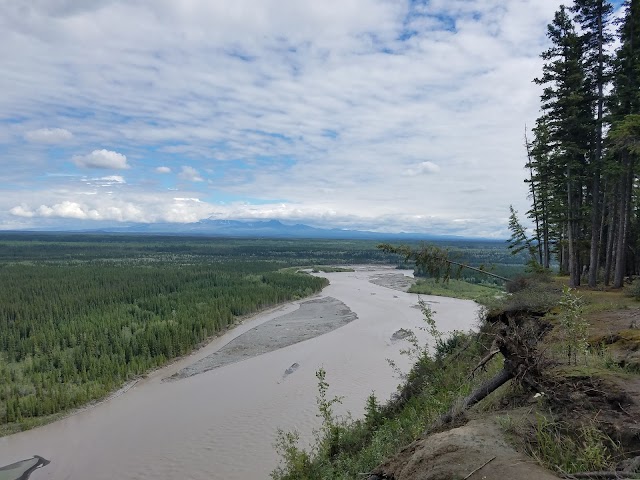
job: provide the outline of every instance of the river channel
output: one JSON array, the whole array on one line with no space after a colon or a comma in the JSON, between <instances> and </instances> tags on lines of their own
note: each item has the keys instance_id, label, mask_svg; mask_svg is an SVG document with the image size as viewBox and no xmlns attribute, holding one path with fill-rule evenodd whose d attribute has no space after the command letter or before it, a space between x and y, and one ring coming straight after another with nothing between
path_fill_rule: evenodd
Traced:
<instances>
[{"instance_id":1,"label":"river channel","mask_svg":"<svg viewBox=\"0 0 640 480\"><path fill-rule=\"evenodd\" d=\"M399 382L386 360L391 358L406 372L410 361L399 352L407 342L391 340L392 335L401 328L417 331L423 324L417 296L372 283L370 279L410 272L370 267L356 267L356 272L322 273L331 283L316 297L288 304L248 319L192 355L154 372L117 396L46 426L0 439L0 467L38 455L51 462L31 474L33 480L120 479L262 480L267 478L279 460L272 446L278 428L298 431L305 442L310 440L319 423L315 401L317 393L315 372L321 367L326 370L330 396L343 396L344 400L337 410L339 414L362 415L365 399L373 392L382 400L389 398ZM474 302L438 297L421 296L436 312L435 319L441 331L466 330L475 327L477 306ZM256 343L269 344L263 338L280 339L282 331L308 330L310 321L295 317L298 311L317 317L336 316L339 328L318 330L316 337L298 336L293 344L277 343L277 349L270 351L261 347L252 352L246 345Z\"/></svg>"}]
</instances>

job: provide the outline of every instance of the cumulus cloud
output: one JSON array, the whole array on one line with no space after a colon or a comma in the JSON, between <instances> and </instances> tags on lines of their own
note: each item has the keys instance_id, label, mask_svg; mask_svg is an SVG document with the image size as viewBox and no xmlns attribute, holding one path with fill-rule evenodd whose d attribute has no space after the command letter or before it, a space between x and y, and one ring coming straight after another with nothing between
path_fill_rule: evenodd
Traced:
<instances>
[{"instance_id":1,"label":"cumulus cloud","mask_svg":"<svg viewBox=\"0 0 640 480\"><path fill-rule=\"evenodd\" d=\"M72 132L63 128L43 128L35 130L28 131L24 136L27 141L37 143L42 143L53 144L65 142L73 138Z\"/></svg>"},{"instance_id":2,"label":"cumulus cloud","mask_svg":"<svg viewBox=\"0 0 640 480\"><path fill-rule=\"evenodd\" d=\"M32 217L83 220L93 220L97 221L104 220L127 221L133 221L140 222L144 221L144 215L140 208L130 203L126 203L118 205L91 205L81 202L67 200L51 205L42 205L33 209L24 206L18 206L11 209L10 213L16 216L34 218Z\"/></svg>"},{"instance_id":3,"label":"cumulus cloud","mask_svg":"<svg viewBox=\"0 0 640 480\"><path fill-rule=\"evenodd\" d=\"M72 158L73 162L78 166L82 168L109 169L127 169L131 167L127 162L126 156L117 152L104 149L100 150L95 150L86 155L77 155Z\"/></svg>"},{"instance_id":4,"label":"cumulus cloud","mask_svg":"<svg viewBox=\"0 0 640 480\"><path fill-rule=\"evenodd\" d=\"M64 202L50 206L42 205L36 210L35 215L42 217L55 217L79 219L100 219L100 215L96 209L89 209L85 206L79 203L70 201L64 201Z\"/></svg>"},{"instance_id":5,"label":"cumulus cloud","mask_svg":"<svg viewBox=\"0 0 640 480\"><path fill-rule=\"evenodd\" d=\"M34 216L35 214L34 212L30 210L27 206L23 204L24 205L19 205L12 208L9 211L12 215L20 217L30 218Z\"/></svg>"},{"instance_id":6,"label":"cumulus cloud","mask_svg":"<svg viewBox=\"0 0 640 480\"><path fill-rule=\"evenodd\" d=\"M429 161L424 161L426 162L422 162L416 166L408 169L405 171L405 175L412 176L418 175L433 174L440 172L440 167L436 164Z\"/></svg>"},{"instance_id":7,"label":"cumulus cloud","mask_svg":"<svg viewBox=\"0 0 640 480\"><path fill-rule=\"evenodd\" d=\"M171 168L170 168L166 166L160 166L155 169L156 174L157 173L164 174L171 173Z\"/></svg>"},{"instance_id":8,"label":"cumulus cloud","mask_svg":"<svg viewBox=\"0 0 640 480\"><path fill-rule=\"evenodd\" d=\"M179 174L179 178L187 181L196 182L203 182L204 180L200 175L197 169L190 166L182 166Z\"/></svg>"}]
</instances>

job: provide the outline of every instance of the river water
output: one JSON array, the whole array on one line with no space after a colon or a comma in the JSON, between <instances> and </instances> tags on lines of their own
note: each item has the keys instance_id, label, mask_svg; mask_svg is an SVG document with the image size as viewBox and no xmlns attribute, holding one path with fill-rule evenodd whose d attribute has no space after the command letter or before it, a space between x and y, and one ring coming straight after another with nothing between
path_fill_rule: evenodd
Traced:
<instances>
[{"instance_id":1,"label":"river water","mask_svg":"<svg viewBox=\"0 0 640 480\"><path fill-rule=\"evenodd\" d=\"M400 328L416 329L423 324L421 311L416 307L417 296L368 282L373 275L400 273L396 270L358 267L356 272L321 274L332 282L318 297L330 296L342 302L359 316L356 320L321 336L180 380L162 380L220 349L235 338L261 324L297 310L300 302L295 302L252 318L218 338L196 353L154 373L119 396L46 426L0 439L0 467L39 454L52 462L35 472L31 479L94 479L141 480L145 479L242 480L265 479L277 464L278 458L272 446L277 428L297 430L307 442L319 424L315 400L317 393L315 372L322 366L326 371L330 395L345 396L336 413L362 416L365 399L373 391L379 399L387 399L395 390L398 382L387 362L390 358L406 371L410 361L398 352L407 343L390 341L392 334ZM442 331L467 330L475 326L477 306L473 302L439 297L422 296L436 312L436 322ZM295 362L300 366L290 374L283 375Z\"/></svg>"}]
</instances>

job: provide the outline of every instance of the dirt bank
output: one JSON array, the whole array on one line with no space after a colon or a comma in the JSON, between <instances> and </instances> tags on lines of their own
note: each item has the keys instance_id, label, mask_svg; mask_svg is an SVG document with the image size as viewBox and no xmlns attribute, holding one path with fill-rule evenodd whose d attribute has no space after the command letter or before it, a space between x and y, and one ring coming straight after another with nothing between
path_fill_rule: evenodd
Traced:
<instances>
[{"instance_id":1,"label":"dirt bank","mask_svg":"<svg viewBox=\"0 0 640 480\"><path fill-rule=\"evenodd\" d=\"M503 433L492 418L471 421L463 426L429 436L412 443L379 469L386 478L397 480L447 480L468 478L490 480L550 480L559 478L538 465L530 458L518 452L505 441Z\"/></svg>"}]
</instances>

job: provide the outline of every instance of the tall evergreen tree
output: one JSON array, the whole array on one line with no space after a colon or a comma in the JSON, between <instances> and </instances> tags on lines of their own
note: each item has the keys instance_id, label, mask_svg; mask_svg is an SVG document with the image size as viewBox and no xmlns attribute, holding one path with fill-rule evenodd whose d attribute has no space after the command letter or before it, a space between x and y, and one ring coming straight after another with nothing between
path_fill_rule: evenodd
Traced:
<instances>
[{"instance_id":1,"label":"tall evergreen tree","mask_svg":"<svg viewBox=\"0 0 640 480\"><path fill-rule=\"evenodd\" d=\"M622 286L624 277L627 272L627 255L629 244L629 233L632 228L632 203L634 186L640 154L634 147L636 141L633 136L638 135L637 126L637 116L640 112L640 0L629 0L624 4L625 14L619 29L619 33L621 45L617 52L614 64L613 87L611 98L611 133L613 164L609 172L611 181L615 183L617 195L613 198L612 206L616 211L617 223L609 225L611 235L615 235L615 245L611 253L615 258L615 262L614 287L618 288Z\"/></svg>"},{"instance_id":2,"label":"tall evergreen tree","mask_svg":"<svg viewBox=\"0 0 640 480\"><path fill-rule=\"evenodd\" d=\"M593 124L593 143L590 154L591 192L590 204L591 210L590 223L591 221L589 267L589 273L588 282L590 287L596 287L597 279L601 237L601 190L600 186L603 154L603 129L605 94L605 87L609 78L609 68L610 60L606 52L606 47L612 42L612 37L607 28L609 24L613 8L607 0L575 0L571 9L575 16L575 22L580 26L583 55L583 64L586 76L588 100L592 102L592 107L595 111L595 118Z\"/></svg>"},{"instance_id":3,"label":"tall evergreen tree","mask_svg":"<svg viewBox=\"0 0 640 480\"><path fill-rule=\"evenodd\" d=\"M577 33L565 6L561 6L548 28L548 36L552 43L551 47L541 55L545 62L542 77L534 81L545 87L541 97L546 126L548 133L548 144L553 162L563 171L565 192L564 225L566 236L568 259L569 282L572 287L580 284L581 266L581 244L584 200L583 195L588 163L586 159L593 136L591 102L583 59L583 41Z\"/></svg>"},{"instance_id":4,"label":"tall evergreen tree","mask_svg":"<svg viewBox=\"0 0 640 480\"><path fill-rule=\"evenodd\" d=\"M558 171L552 159L553 149L549 140L549 132L546 117L542 116L537 121L533 130L534 138L532 142L527 144L528 161L526 167L530 173L530 177L527 181L533 199L535 193L535 199L532 209L527 213L536 223L536 238L539 242L542 252L540 264L545 268L549 268L552 253L556 253L561 258L561 244L553 240L554 232L557 232L561 224L561 213L564 203L553 193L562 190L564 183L560 180L562 185L558 186L558 182L563 176L563 171Z\"/></svg>"}]
</instances>

